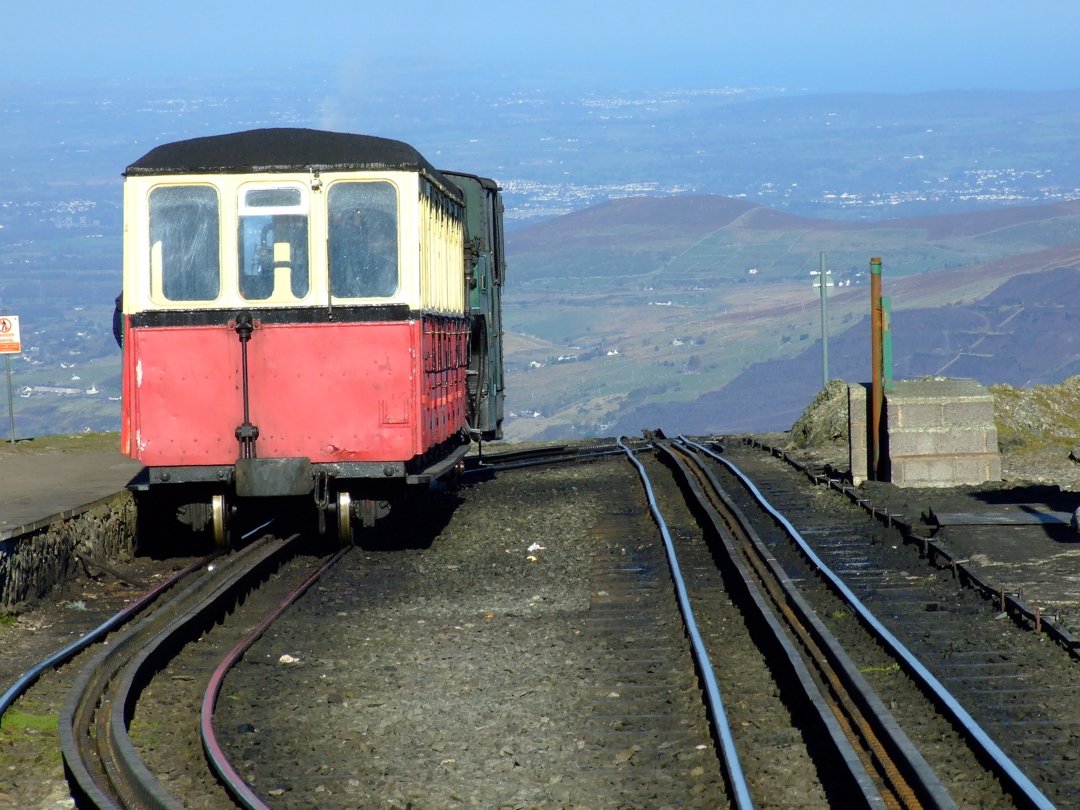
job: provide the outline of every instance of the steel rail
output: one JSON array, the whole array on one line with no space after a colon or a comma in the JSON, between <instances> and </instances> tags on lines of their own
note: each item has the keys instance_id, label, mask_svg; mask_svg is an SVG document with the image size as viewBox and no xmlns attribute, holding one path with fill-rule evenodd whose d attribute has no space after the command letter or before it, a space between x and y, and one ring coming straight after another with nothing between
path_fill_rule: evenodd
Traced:
<instances>
[{"instance_id":1,"label":"steel rail","mask_svg":"<svg viewBox=\"0 0 1080 810\"><path fill-rule=\"evenodd\" d=\"M691 642L693 655L704 682L709 714L720 741L721 754L725 771L733 794L733 806L742 810L749 810L754 807L745 775L742 768L711 661L695 620L685 584L668 527L661 513L644 466L634 455L632 451L620 438L618 443L630 461L636 468L645 490L651 513L662 535L668 562L675 585L680 610Z\"/></svg>"},{"instance_id":2,"label":"steel rail","mask_svg":"<svg viewBox=\"0 0 1080 810\"><path fill-rule=\"evenodd\" d=\"M827 709L835 715L842 738L833 738L840 751L861 749L865 752L859 758L866 770L876 771L889 793L889 798L900 807L921 807L925 803L938 808L957 807L945 787L836 639L809 605L767 548L743 513L729 498L715 477L701 465L700 457L684 445L667 445L662 447L679 467L687 482L708 513L728 552L736 564L739 556L745 559L794 638L800 643L833 697ZM721 532L720 523L726 523L735 532ZM673 447L685 455L685 460L675 457ZM708 484L710 492L697 485L699 481ZM735 537L741 535L741 548Z\"/></svg>"},{"instance_id":3,"label":"steel rail","mask_svg":"<svg viewBox=\"0 0 1080 810\"><path fill-rule=\"evenodd\" d=\"M942 683L879 620L813 550L797 530L767 499L747 476L734 464L705 446L680 436L678 441L703 453L726 467L797 544L803 553L853 609L864 623L883 641L892 653L937 699L953 720L961 726L986 757L992 760L1002 778L1010 784L1023 800L1033 807L1049 810L1054 806L1008 756L1000 748Z\"/></svg>"},{"instance_id":4,"label":"steel rail","mask_svg":"<svg viewBox=\"0 0 1080 810\"><path fill-rule=\"evenodd\" d=\"M463 475L476 475L486 473L539 466L589 461L599 458L623 454L623 448L616 445L601 445L591 448L567 449L564 445L557 448L543 448L490 455L482 458L472 457L468 459ZM648 445L641 444L638 449Z\"/></svg>"},{"instance_id":5,"label":"steel rail","mask_svg":"<svg viewBox=\"0 0 1080 810\"><path fill-rule=\"evenodd\" d=\"M226 755L218 739L214 725L214 714L225 676L240 660L247 651L281 615L285 610L293 604L353 547L349 546L339 550L282 600L275 608L265 615L258 625L231 650L216 668L205 690L200 711L200 730L204 752L210 765L234 800L251 810L269 810L269 806L262 801L255 791L240 775Z\"/></svg>"},{"instance_id":6,"label":"steel rail","mask_svg":"<svg viewBox=\"0 0 1080 810\"><path fill-rule=\"evenodd\" d=\"M992 583L961 559L956 558L943 545L920 533L912 521L899 514L891 513L888 508L875 506L870 500L859 497L855 487L831 475L816 472L809 466L783 450L748 437L742 439L745 445L764 451L784 461L816 484L825 486L845 496L852 502L889 528L897 528L905 537L905 541L917 544L921 549L922 555L933 561L940 561L944 567L952 569L958 578L985 599L998 604L999 610L1026 624L1036 632L1044 632L1075 660L1080 658L1080 640L1057 620L1042 614L1022 599L1022 593L1006 593L999 584Z\"/></svg>"},{"instance_id":7,"label":"steel rail","mask_svg":"<svg viewBox=\"0 0 1080 810\"><path fill-rule=\"evenodd\" d=\"M254 575L293 544L297 534L285 540L271 538L250 545L222 559L219 566L207 566L202 575L173 598L125 630L83 668L61 710L59 728L64 764L78 796L103 809L125 806L180 808L179 802L157 782L138 755L128 735L127 726L133 713L136 696L168 657L164 647L203 623L219 601L238 594Z\"/></svg>"},{"instance_id":8,"label":"steel rail","mask_svg":"<svg viewBox=\"0 0 1080 810\"><path fill-rule=\"evenodd\" d=\"M209 564L215 559L225 553L224 549L219 549L182 569L144 593L124 608L70 644L60 649L25 672L0 696L0 717L4 714L18 698L27 692L47 670L59 667L71 660L78 654L111 632L134 618L163 594L189 575ZM244 540L271 525L272 519L242 536Z\"/></svg>"},{"instance_id":9,"label":"steel rail","mask_svg":"<svg viewBox=\"0 0 1080 810\"><path fill-rule=\"evenodd\" d=\"M82 651L115 629L136 617L142 610L150 605L160 596L190 574L206 565L223 552L218 551L191 564L143 594L120 611L70 644L52 654L21 675L0 697L0 716L48 670L65 664Z\"/></svg>"}]
</instances>

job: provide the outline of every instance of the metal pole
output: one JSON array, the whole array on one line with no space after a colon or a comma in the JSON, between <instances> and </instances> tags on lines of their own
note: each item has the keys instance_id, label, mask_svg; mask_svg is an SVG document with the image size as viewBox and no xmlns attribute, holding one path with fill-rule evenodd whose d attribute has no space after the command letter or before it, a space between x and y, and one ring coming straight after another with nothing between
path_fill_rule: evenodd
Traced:
<instances>
[{"instance_id":1,"label":"metal pole","mask_svg":"<svg viewBox=\"0 0 1080 810\"><path fill-rule=\"evenodd\" d=\"M7 393L9 416L9 426L10 444L15 445L16 441L12 383L11 360L10 354L5 355L7 384Z\"/></svg>"},{"instance_id":2,"label":"metal pole","mask_svg":"<svg viewBox=\"0 0 1080 810\"><path fill-rule=\"evenodd\" d=\"M9 417L9 438L12 445L16 444L15 426L13 396L11 364L11 355L5 353L7 390L7 394ZM6 305L0 310L0 314L5 315L9 313Z\"/></svg>"},{"instance_id":3,"label":"metal pole","mask_svg":"<svg viewBox=\"0 0 1080 810\"><path fill-rule=\"evenodd\" d=\"M820 263L819 280L820 288L821 310L822 354L823 389L827 387L829 379L828 364L828 327L827 284L825 264L825 253L821 252L819 258Z\"/></svg>"},{"instance_id":4,"label":"metal pole","mask_svg":"<svg viewBox=\"0 0 1080 810\"><path fill-rule=\"evenodd\" d=\"M880 424L883 407L882 376L882 330L881 285L882 262L878 256L870 259L871 289L871 309L872 369L870 431L870 463L868 467L868 475L871 480L877 480L880 457Z\"/></svg>"}]
</instances>

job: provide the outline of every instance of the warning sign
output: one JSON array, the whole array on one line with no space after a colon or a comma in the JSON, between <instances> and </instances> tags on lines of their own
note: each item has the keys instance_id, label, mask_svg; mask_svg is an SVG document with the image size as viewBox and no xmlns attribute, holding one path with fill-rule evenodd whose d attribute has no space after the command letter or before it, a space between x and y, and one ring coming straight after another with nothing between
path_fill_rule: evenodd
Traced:
<instances>
[{"instance_id":1,"label":"warning sign","mask_svg":"<svg viewBox=\"0 0 1080 810\"><path fill-rule=\"evenodd\" d=\"M18 316L0 315L0 354L19 354L22 350L20 336L19 320Z\"/></svg>"}]
</instances>

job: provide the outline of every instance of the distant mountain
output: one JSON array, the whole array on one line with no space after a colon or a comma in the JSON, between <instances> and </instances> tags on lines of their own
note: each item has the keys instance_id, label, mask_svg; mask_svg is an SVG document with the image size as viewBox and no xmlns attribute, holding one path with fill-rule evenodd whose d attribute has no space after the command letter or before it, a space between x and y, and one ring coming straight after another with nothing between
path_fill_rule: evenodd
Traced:
<instances>
[{"instance_id":1,"label":"distant mountain","mask_svg":"<svg viewBox=\"0 0 1080 810\"><path fill-rule=\"evenodd\" d=\"M766 210L752 203L717 195L681 195L660 197L639 196L613 200L511 232L507 240L512 253L527 253L549 249L553 245L606 244L624 247L630 244L696 238L728 225L755 210Z\"/></svg>"},{"instance_id":2,"label":"distant mountain","mask_svg":"<svg viewBox=\"0 0 1080 810\"><path fill-rule=\"evenodd\" d=\"M1080 200L1033 206L1010 206L975 212L871 222L850 222L799 216L726 197L703 195L639 197L614 200L508 234L508 250L512 260L510 287L524 289L549 288L561 278L573 279L574 290L595 291L666 286L701 289L742 280L750 273L768 281L799 280L818 269L823 251L836 280L865 273L870 255L885 256L891 276L905 276L943 268L978 264L1080 241Z\"/></svg>"},{"instance_id":3,"label":"distant mountain","mask_svg":"<svg viewBox=\"0 0 1080 810\"><path fill-rule=\"evenodd\" d=\"M1024 205L1008 206L986 210L922 217L895 219L885 223L897 227L912 229L925 229L927 240L938 240L963 236L979 236L1000 235L1006 231L1027 225L1072 219L1080 215L1080 198L1046 205ZM1073 231L1072 240L1080 239L1080 234Z\"/></svg>"}]
</instances>

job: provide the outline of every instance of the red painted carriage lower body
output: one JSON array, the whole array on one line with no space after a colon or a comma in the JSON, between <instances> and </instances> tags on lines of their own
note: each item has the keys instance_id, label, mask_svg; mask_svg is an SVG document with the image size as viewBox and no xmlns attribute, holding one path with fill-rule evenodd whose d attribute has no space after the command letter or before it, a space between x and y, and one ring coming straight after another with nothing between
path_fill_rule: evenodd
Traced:
<instances>
[{"instance_id":1,"label":"red painted carriage lower body","mask_svg":"<svg viewBox=\"0 0 1080 810\"><path fill-rule=\"evenodd\" d=\"M457 437L467 426L468 325L462 318L427 315L408 320L334 323L260 323L257 314L248 347L249 420L260 430L255 448L258 458L309 458L313 463L360 462L408 462ZM232 465L240 453L235 429L244 421L242 345L232 324L207 326L163 326L128 328L124 346L122 445L126 453L149 467Z\"/></svg>"}]
</instances>

